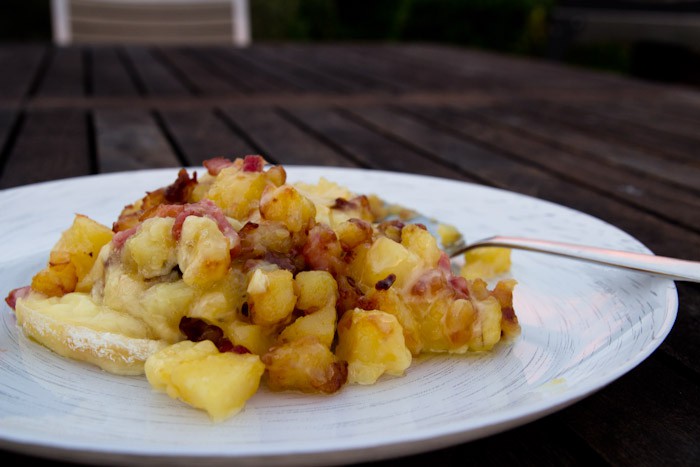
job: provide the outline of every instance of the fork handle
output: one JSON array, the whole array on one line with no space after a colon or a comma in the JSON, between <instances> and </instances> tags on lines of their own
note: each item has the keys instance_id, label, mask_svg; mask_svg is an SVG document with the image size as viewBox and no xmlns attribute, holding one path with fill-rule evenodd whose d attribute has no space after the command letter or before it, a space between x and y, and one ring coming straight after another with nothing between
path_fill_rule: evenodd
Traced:
<instances>
[{"instance_id":1,"label":"fork handle","mask_svg":"<svg viewBox=\"0 0 700 467\"><path fill-rule=\"evenodd\" d=\"M700 262L684 260L648 254L630 252L559 242L518 237L494 236L470 244L463 248L461 253L467 250L484 246L497 246L552 254L612 266L658 275L678 281L700 282Z\"/></svg>"}]
</instances>

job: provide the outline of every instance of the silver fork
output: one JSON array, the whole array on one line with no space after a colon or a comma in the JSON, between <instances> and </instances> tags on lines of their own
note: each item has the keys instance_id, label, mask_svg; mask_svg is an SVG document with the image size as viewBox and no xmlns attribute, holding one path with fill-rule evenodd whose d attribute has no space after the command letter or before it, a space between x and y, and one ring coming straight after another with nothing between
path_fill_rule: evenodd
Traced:
<instances>
[{"instance_id":1,"label":"silver fork","mask_svg":"<svg viewBox=\"0 0 700 467\"><path fill-rule=\"evenodd\" d=\"M494 236L466 244L462 239L444 248L445 252L452 258L459 256L469 250L481 247L504 247L550 254L652 274L680 281L700 282L700 262L666 257L649 254L622 251L569 243L520 237Z\"/></svg>"}]
</instances>

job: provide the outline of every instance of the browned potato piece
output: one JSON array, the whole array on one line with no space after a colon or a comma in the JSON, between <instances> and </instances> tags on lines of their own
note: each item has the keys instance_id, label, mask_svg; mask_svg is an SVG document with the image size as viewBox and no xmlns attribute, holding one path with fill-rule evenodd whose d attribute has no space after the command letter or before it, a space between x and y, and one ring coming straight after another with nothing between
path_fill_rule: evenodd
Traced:
<instances>
[{"instance_id":1,"label":"browned potato piece","mask_svg":"<svg viewBox=\"0 0 700 467\"><path fill-rule=\"evenodd\" d=\"M37 291L49 296L60 296L73 291L80 280L87 275L94 264L102 247L111 241L113 234L112 230L86 216L78 214L69 228L62 233L60 238L52 249L47 267L35 275L32 281L32 288Z\"/></svg>"},{"instance_id":2,"label":"browned potato piece","mask_svg":"<svg viewBox=\"0 0 700 467\"><path fill-rule=\"evenodd\" d=\"M365 242L371 242L372 238L372 229L371 224L366 221L357 218L353 218L341 223L334 228L343 249L348 250L352 249Z\"/></svg>"},{"instance_id":3,"label":"browned potato piece","mask_svg":"<svg viewBox=\"0 0 700 467\"><path fill-rule=\"evenodd\" d=\"M273 390L296 390L309 393L333 393L339 390L347 380L347 363L338 359L327 347L311 335L273 348L261 358L268 371L268 386Z\"/></svg>"},{"instance_id":4,"label":"browned potato piece","mask_svg":"<svg viewBox=\"0 0 700 467\"><path fill-rule=\"evenodd\" d=\"M268 187L263 194L260 203L260 211L264 219L281 222L290 232L294 233L311 227L315 219L316 211L313 203L301 194L293 187L289 185L283 185L279 187Z\"/></svg>"}]
</instances>

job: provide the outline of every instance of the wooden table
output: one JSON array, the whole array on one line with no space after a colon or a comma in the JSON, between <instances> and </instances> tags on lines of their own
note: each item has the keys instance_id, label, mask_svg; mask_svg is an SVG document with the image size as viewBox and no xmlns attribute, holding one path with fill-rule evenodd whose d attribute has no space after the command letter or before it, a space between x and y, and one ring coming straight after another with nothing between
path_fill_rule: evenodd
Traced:
<instances>
[{"instance_id":1,"label":"wooden table","mask_svg":"<svg viewBox=\"0 0 700 467\"><path fill-rule=\"evenodd\" d=\"M227 48L52 47L43 45L7 45L0 48L0 188L89 174L155 167L195 166L210 157L261 153L272 163L362 167L433 175L493 186L545 199L594 215L629 232L658 254L700 260L700 91L654 84L532 60L437 45L316 45L270 44L243 50ZM678 283L680 313L670 336L652 356L618 381L571 407L517 429L474 442L404 459L438 465L700 465L700 284ZM5 451L2 462L35 460Z\"/></svg>"}]
</instances>

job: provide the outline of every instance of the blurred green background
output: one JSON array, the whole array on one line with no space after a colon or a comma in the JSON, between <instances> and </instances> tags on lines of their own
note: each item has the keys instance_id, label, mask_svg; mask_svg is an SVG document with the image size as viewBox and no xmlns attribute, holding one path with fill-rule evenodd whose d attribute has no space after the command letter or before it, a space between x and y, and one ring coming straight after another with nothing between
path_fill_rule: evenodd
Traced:
<instances>
[{"instance_id":1,"label":"blurred green background","mask_svg":"<svg viewBox=\"0 0 700 467\"><path fill-rule=\"evenodd\" d=\"M417 41L446 43L527 56L551 58L551 11L559 2L551 0L376 0L369 2L349 0L250 0L253 42L288 41ZM696 85L700 85L700 60L697 52L681 46L643 42L628 43L609 42L572 46L556 57L570 64L622 73L645 79ZM49 0L1 0L0 5L0 41L51 41Z\"/></svg>"}]
</instances>

